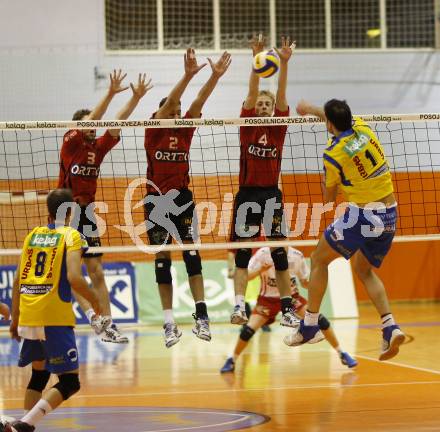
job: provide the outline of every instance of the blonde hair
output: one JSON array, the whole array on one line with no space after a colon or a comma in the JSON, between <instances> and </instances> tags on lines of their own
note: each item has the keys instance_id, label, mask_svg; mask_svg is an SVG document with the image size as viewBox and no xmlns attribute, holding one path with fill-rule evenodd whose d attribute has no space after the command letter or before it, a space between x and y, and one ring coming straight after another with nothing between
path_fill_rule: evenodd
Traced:
<instances>
[{"instance_id":1,"label":"blonde hair","mask_svg":"<svg viewBox=\"0 0 440 432\"><path fill-rule=\"evenodd\" d=\"M276 101L275 95L271 92L267 90L261 90L258 95L259 97L261 96L265 96L269 97L272 101L273 105L275 105L275 101Z\"/></svg>"}]
</instances>

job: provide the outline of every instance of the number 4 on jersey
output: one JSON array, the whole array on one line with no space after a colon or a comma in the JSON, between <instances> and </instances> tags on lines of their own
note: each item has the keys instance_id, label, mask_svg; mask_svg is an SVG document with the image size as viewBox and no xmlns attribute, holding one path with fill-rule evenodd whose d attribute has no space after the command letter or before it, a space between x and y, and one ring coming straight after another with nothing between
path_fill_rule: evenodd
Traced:
<instances>
[{"instance_id":1,"label":"number 4 on jersey","mask_svg":"<svg viewBox=\"0 0 440 432\"><path fill-rule=\"evenodd\" d=\"M267 144L267 138L266 134L264 134L259 138L258 143L263 145L266 146Z\"/></svg>"}]
</instances>

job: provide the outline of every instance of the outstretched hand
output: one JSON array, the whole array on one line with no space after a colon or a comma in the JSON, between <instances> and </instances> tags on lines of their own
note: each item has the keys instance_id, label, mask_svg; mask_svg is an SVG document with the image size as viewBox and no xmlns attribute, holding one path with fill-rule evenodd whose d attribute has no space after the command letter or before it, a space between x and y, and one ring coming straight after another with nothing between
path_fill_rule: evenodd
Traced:
<instances>
[{"instance_id":1,"label":"outstretched hand","mask_svg":"<svg viewBox=\"0 0 440 432\"><path fill-rule=\"evenodd\" d=\"M207 62L198 66L197 61L195 54L195 52L193 48L188 48L186 53L184 56L184 62L185 74L191 77L197 74L202 68L206 66Z\"/></svg>"},{"instance_id":2,"label":"outstretched hand","mask_svg":"<svg viewBox=\"0 0 440 432\"><path fill-rule=\"evenodd\" d=\"M291 42L289 37L282 37L282 41L281 48L277 49L279 48L274 47L275 51L276 51L281 61L287 63L293 54L296 46L296 41Z\"/></svg>"},{"instance_id":3,"label":"outstretched hand","mask_svg":"<svg viewBox=\"0 0 440 432\"><path fill-rule=\"evenodd\" d=\"M122 86L122 82L125 78L127 74L122 74L121 68L117 71L115 70L109 75L110 79L109 93L113 95L124 91L128 89L128 86Z\"/></svg>"},{"instance_id":4,"label":"outstretched hand","mask_svg":"<svg viewBox=\"0 0 440 432\"><path fill-rule=\"evenodd\" d=\"M0 301L0 320L2 319L6 321L8 321L10 317L10 311L8 306L4 303L1 303Z\"/></svg>"},{"instance_id":5,"label":"outstretched hand","mask_svg":"<svg viewBox=\"0 0 440 432\"><path fill-rule=\"evenodd\" d=\"M303 99L301 99L298 103L296 107L296 110L299 115L304 116L312 113L312 106L310 103Z\"/></svg>"},{"instance_id":6,"label":"outstretched hand","mask_svg":"<svg viewBox=\"0 0 440 432\"><path fill-rule=\"evenodd\" d=\"M261 34L257 35L254 35L251 41L250 45L253 52L253 56L263 51L265 46L266 38Z\"/></svg>"},{"instance_id":7,"label":"outstretched hand","mask_svg":"<svg viewBox=\"0 0 440 432\"><path fill-rule=\"evenodd\" d=\"M138 77L138 81L136 86L132 83L130 83L130 86L133 93L133 96L139 98L137 99L141 99L147 92L153 88L153 85L151 85L151 80L150 78L147 82L146 79L146 73L142 74L140 73Z\"/></svg>"},{"instance_id":8,"label":"outstretched hand","mask_svg":"<svg viewBox=\"0 0 440 432\"><path fill-rule=\"evenodd\" d=\"M13 319L10 324L9 331L11 339L13 339L19 342L21 341L21 337L18 334L18 321L17 321Z\"/></svg>"},{"instance_id":9,"label":"outstretched hand","mask_svg":"<svg viewBox=\"0 0 440 432\"><path fill-rule=\"evenodd\" d=\"M231 63L231 54L229 54L226 50L215 64L210 58L207 59L209 63L212 70L212 74L217 77L219 78L226 72L229 67Z\"/></svg>"}]
</instances>

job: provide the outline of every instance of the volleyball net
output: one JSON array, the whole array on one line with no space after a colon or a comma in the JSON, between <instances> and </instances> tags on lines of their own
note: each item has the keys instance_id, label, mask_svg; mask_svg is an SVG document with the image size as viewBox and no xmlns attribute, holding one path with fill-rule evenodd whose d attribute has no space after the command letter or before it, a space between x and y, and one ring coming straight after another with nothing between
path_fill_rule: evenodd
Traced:
<instances>
[{"instance_id":1,"label":"volleyball net","mask_svg":"<svg viewBox=\"0 0 440 432\"><path fill-rule=\"evenodd\" d=\"M283 151L279 186L283 193L285 206L284 215L288 230L285 244L297 246L314 244L326 226L345 206L324 206L322 192L323 169L322 156L328 137L325 125L314 117L117 121L21 122L0 122L0 261L6 264L11 256L18 254L25 236L34 226L47 223L46 197L48 192L56 187L59 173L59 156L64 134L70 129L85 129L96 128L98 137L108 128L121 128L121 140L106 156L101 166L94 212L97 216L103 252L112 252L112 259L143 260L149 250L142 201L146 193L147 160L144 145L145 128L162 128L197 127L190 150L190 184L197 210L200 240L195 246L182 246L201 249L205 258L224 258L226 250L237 248L238 244L229 242L234 196L238 191L240 158L239 127L288 125ZM440 113L402 115L366 115L361 117L371 125L383 146L392 172L399 209L397 241L438 240L439 229L440 167ZM183 247L175 245L162 246L162 250L178 250ZM254 245L270 244L262 241Z\"/></svg>"}]
</instances>

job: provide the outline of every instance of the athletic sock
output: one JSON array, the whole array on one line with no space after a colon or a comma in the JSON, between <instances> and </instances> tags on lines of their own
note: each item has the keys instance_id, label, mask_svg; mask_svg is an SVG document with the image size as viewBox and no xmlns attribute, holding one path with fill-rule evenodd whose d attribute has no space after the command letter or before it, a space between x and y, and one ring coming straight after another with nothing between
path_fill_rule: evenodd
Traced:
<instances>
[{"instance_id":1,"label":"athletic sock","mask_svg":"<svg viewBox=\"0 0 440 432\"><path fill-rule=\"evenodd\" d=\"M170 323L174 324L175 321L174 320L173 313L172 309L165 309L167 310L163 310L164 316L164 318L165 324Z\"/></svg>"},{"instance_id":2,"label":"athletic sock","mask_svg":"<svg viewBox=\"0 0 440 432\"><path fill-rule=\"evenodd\" d=\"M86 311L85 310L85 314L90 324L91 324L91 322L92 318L96 315L95 311L91 308Z\"/></svg>"},{"instance_id":3,"label":"athletic sock","mask_svg":"<svg viewBox=\"0 0 440 432\"><path fill-rule=\"evenodd\" d=\"M240 295L235 295L236 306L237 305L239 305L241 310L244 311L245 311L245 300L244 295L242 295L238 294Z\"/></svg>"},{"instance_id":4,"label":"athletic sock","mask_svg":"<svg viewBox=\"0 0 440 432\"><path fill-rule=\"evenodd\" d=\"M382 328L385 328L396 324L393 316L391 313L389 313L381 316L382 322Z\"/></svg>"},{"instance_id":5,"label":"athletic sock","mask_svg":"<svg viewBox=\"0 0 440 432\"><path fill-rule=\"evenodd\" d=\"M21 421L26 423L34 427L43 417L51 412L52 408L48 402L44 399L40 399L36 404L21 420Z\"/></svg>"},{"instance_id":6,"label":"athletic sock","mask_svg":"<svg viewBox=\"0 0 440 432\"><path fill-rule=\"evenodd\" d=\"M199 301L195 303L196 313L196 317L199 318L208 318L207 307L205 301Z\"/></svg>"},{"instance_id":7,"label":"athletic sock","mask_svg":"<svg viewBox=\"0 0 440 432\"><path fill-rule=\"evenodd\" d=\"M281 310L283 314L284 314L291 311L292 309L292 298L291 296L281 297Z\"/></svg>"},{"instance_id":8,"label":"athletic sock","mask_svg":"<svg viewBox=\"0 0 440 432\"><path fill-rule=\"evenodd\" d=\"M307 326L318 326L319 312L314 313L307 310L305 314L304 323Z\"/></svg>"}]
</instances>

